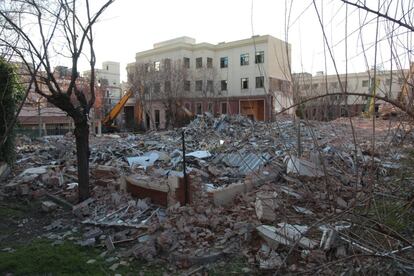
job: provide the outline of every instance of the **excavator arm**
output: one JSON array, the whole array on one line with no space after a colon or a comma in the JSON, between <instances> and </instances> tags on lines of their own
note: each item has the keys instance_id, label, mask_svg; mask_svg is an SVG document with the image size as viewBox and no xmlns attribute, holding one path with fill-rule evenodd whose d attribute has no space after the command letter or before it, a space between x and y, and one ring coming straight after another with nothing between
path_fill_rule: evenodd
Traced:
<instances>
[{"instance_id":1,"label":"excavator arm","mask_svg":"<svg viewBox=\"0 0 414 276\"><path fill-rule=\"evenodd\" d=\"M102 120L102 125L106 127L110 128L113 122L122 110L129 98L133 95L133 91L132 90L128 90L123 96L120 100L111 110Z\"/></svg>"}]
</instances>

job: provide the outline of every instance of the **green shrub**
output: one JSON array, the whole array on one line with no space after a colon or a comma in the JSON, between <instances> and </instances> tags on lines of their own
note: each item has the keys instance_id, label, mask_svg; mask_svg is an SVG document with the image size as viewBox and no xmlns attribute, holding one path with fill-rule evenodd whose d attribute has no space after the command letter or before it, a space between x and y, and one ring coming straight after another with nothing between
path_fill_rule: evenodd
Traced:
<instances>
[{"instance_id":1,"label":"green shrub","mask_svg":"<svg viewBox=\"0 0 414 276\"><path fill-rule=\"evenodd\" d=\"M22 90L13 66L5 61L4 59L0 58L0 137L2 138L10 124L16 114L16 107L18 102L22 100ZM12 129L7 137L6 142L0 145L0 161L5 161L11 165L15 159L14 131Z\"/></svg>"}]
</instances>

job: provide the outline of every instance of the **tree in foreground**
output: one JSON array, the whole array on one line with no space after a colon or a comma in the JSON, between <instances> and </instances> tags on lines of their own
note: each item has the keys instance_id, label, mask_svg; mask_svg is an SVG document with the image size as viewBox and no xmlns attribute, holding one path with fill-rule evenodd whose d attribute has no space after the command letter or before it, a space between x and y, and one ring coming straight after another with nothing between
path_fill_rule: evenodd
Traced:
<instances>
[{"instance_id":1,"label":"tree in foreground","mask_svg":"<svg viewBox=\"0 0 414 276\"><path fill-rule=\"evenodd\" d=\"M2 25L0 32L0 43L2 54L12 61L22 63L30 79L34 92L46 98L51 103L65 112L73 119L75 126L74 132L76 143L78 177L79 189L79 200L83 201L90 196L89 184L89 113L95 101L95 76L94 72L96 59L94 49L93 28L104 11L115 1L113 0L92 1L60 0L51 0L47 1L27 0L16 1L10 0L0 1L0 21ZM78 64L82 58L87 58L91 72L88 86L79 81ZM69 80L59 80L54 73L54 67L63 63L71 63L71 72Z\"/></svg>"}]
</instances>

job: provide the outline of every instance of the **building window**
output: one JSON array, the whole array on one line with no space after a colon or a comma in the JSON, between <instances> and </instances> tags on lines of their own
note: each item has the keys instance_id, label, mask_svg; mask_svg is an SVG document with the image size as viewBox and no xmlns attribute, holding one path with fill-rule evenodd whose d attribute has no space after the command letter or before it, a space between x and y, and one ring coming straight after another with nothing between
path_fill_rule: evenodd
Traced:
<instances>
[{"instance_id":1,"label":"building window","mask_svg":"<svg viewBox=\"0 0 414 276\"><path fill-rule=\"evenodd\" d=\"M160 126L160 110L154 110L155 116L154 115L155 119L155 127L157 130Z\"/></svg>"},{"instance_id":2,"label":"building window","mask_svg":"<svg viewBox=\"0 0 414 276\"><path fill-rule=\"evenodd\" d=\"M207 91L212 93L214 92L213 81L211 80L207 80Z\"/></svg>"},{"instance_id":3,"label":"building window","mask_svg":"<svg viewBox=\"0 0 414 276\"><path fill-rule=\"evenodd\" d=\"M241 78L241 89L248 89L248 78Z\"/></svg>"},{"instance_id":4,"label":"building window","mask_svg":"<svg viewBox=\"0 0 414 276\"><path fill-rule=\"evenodd\" d=\"M312 84L312 89L317 89L319 85L318 83L314 83L316 84Z\"/></svg>"},{"instance_id":5,"label":"building window","mask_svg":"<svg viewBox=\"0 0 414 276\"><path fill-rule=\"evenodd\" d=\"M196 103L196 114L202 114L202 103Z\"/></svg>"},{"instance_id":6,"label":"building window","mask_svg":"<svg viewBox=\"0 0 414 276\"><path fill-rule=\"evenodd\" d=\"M184 83L184 91L190 91L190 88L191 82L187 80L185 80Z\"/></svg>"},{"instance_id":7,"label":"building window","mask_svg":"<svg viewBox=\"0 0 414 276\"><path fill-rule=\"evenodd\" d=\"M164 84L164 88L165 92L171 92L171 82L169 81L165 81Z\"/></svg>"},{"instance_id":8,"label":"building window","mask_svg":"<svg viewBox=\"0 0 414 276\"><path fill-rule=\"evenodd\" d=\"M168 58L164 60L164 69L166 70L170 70L171 68L171 59L168 59Z\"/></svg>"},{"instance_id":9,"label":"building window","mask_svg":"<svg viewBox=\"0 0 414 276\"><path fill-rule=\"evenodd\" d=\"M227 91L227 80L221 80L221 91Z\"/></svg>"},{"instance_id":10,"label":"building window","mask_svg":"<svg viewBox=\"0 0 414 276\"><path fill-rule=\"evenodd\" d=\"M228 66L228 57L221 57L220 60L220 68L227 68Z\"/></svg>"},{"instance_id":11,"label":"building window","mask_svg":"<svg viewBox=\"0 0 414 276\"><path fill-rule=\"evenodd\" d=\"M202 91L202 85L203 81L201 80L197 80L195 83L195 87L196 85L195 90L198 91Z\"/></svg>"},{"instance_id":12,"label":"building window","mask_svg":"<svg viewBox=\"0 0 414 276\"><path fill-rule=\"evenodd\" d=\"M183 61L184 59L184 67L186 68L190 68L190 58L184 57Z\"/></svg>"},{"instance_id":13,"label":"building window","mask_svg":"<svg viewBox=\"0 0 414 276\"><path fill-rule=\"evenodd\" d=\"M191 107L191 104L187 102L184 104L184 105L187 110L190 111Z\"/></svg>"},{"instance_id":14,"label":"building window","mask_svg":"<svg viewBox=\"0 0 414 276\"><path fill-rule=\"evenodd\" d=\"M154 93L159 93L160 91L160 83L155 83L154 86Z\"/></svg>"},{"instance_id":15,"label":"building window","mask_svg":"<svg viewBox=\"0 0 414 276\"><path fill-rule=\"evenodd\" d=\"M213 102L208 102L208 109L207 107L208 112L213 113Z\"/></svg>"},{"instance_id":16,"label":"building window","mask_svg":"<svg viewBox=\"0 0 414 276\"><path fill-rule=\"evenodd\" d=\"M369 80L363 80L362 83L362 87L368 87L369 85Z\"/></svg>"},{"instance_id":17,"label":"building window","mask_svg":"<svg viewBox=\"0 0 414 276\"><path fill-rule=\"evenodd\" d=\"M198 57L200 58L196 58L196 68L202 68L202 57Z\"/></svg>"},{"instance_id":18,"label":"building window","mask_svg":"<svg viewBox=\"0 0 414 276\"><path fill-rule=\"evenodd\" d=\"M249 54L241 54L240 57L240 64L241 66L248 65L249 65Z\"/></svg>"},{"instance_id":19,"label":"building window","mask_svg":"<svg viewBox=\"0 0 414 276\"><path fill-rule=\"evenodd\" d=\"M262 76L258 77L256 77L256 88L263 88L264 86L264 77Z\"/></svg>"},{"instance_id":20,"label":"building window","mask_svg":"<svg viewBox=\"0 0 414 276\"><path fill-rule=\"evenodd\" d=\"M145 69L146 72L150 72L151 71L151 67L150 64L147 63L144 65Z\"/></svg>"},{"instance_id":21,"label":"building window","mask_svg":"<svg viewBox=\"0 0 414 276\"><path fill-rule=\"evenodd\" d=\"M222 102L221 105L221 114L227 114L227 102Z\"/></svg>"},{"instance_id":22,"label":"building window","mask_svg":"<svg viewBox=\"0 0 414 276\"><path fill-rule=\"evenodd\" d=\"M207 60L207 68L212 68L213 66L213 59L208 57Z\"/></svg>"},{"instance_id":23,"label":"building window","mask_svg":"<svg viewBox=\"0 0 414 276\"><path fill-rule=\"evenodd\" d=\"M264 51L258 51L257 53L256 51L255 58L255 62L256 64L260 63L264 63Z\"/></svg>"},{"instance_id":24,"label":"building window","mask_svg":"<svg viewBox=\"0 0 414 276\"><path fill-rule=\"evenodd\" d=\"M156 61L155 63L154 61L154 70L156 71L160 71L160 61Z\"/></svg>"}]
</instances>

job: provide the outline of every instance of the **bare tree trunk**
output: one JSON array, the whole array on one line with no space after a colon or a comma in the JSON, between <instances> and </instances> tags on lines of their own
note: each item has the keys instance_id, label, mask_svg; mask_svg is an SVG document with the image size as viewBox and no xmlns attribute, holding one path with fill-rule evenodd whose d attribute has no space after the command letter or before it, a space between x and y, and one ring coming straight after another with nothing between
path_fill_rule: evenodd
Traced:
<instances>
[{"instance_id":1,"label":"bare tree trunk","mask_svg":"<svg viewBox=\"0 0 414 276\"><path fill-rule=\"evenodd\" d=\"M86 118L79 122L75 123L75 128L74 132L76 140L77 160L78 179L79 197L80 202L85 200L90 197L89 186L89 153L90 155L89 148L89 126Z\"/></svg>"}]
</instances>

